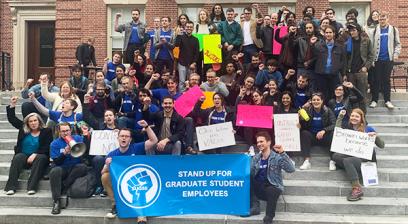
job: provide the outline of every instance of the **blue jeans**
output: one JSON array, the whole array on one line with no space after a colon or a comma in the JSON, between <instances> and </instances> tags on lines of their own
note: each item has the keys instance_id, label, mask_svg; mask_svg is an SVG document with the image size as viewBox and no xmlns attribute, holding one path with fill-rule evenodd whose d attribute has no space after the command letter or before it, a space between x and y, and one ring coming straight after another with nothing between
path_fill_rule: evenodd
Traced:
<instances>
[{"instance_id":1,"label":"blue jeans","mask_svg":"<svg viewBox=\"0 0 408 224\"><path fill-rule=\"evenodd\" d=\"M257 48L255 44L251 44L249 45L244 46L243 45L242 50L244 54L244 64L250 63L251 62L251 58L253 54L258 52Z\"/></svg>"}]
</instances>

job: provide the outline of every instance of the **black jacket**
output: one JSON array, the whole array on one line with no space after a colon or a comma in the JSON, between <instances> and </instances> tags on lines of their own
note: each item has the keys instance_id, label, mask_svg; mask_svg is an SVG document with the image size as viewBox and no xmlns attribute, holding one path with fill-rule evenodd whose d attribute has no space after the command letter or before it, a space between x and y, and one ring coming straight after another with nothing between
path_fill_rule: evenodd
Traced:
<instances>
[{"instance_id":1,"label":"black jacket","mask_svg":"<svg viewBox=\"0 0 408 224\"><path fill-rule=\"evenodd\" d=\"M170 142L174 143L178 141L181 141L184 135L185 129L185 125L184 118L180 115L174 110L173 111L171 118L170 127L170 131L172 135L169 137L170 141ZM147 111L143 111L143 119L153 121L154 125L153 130L158 138L160 138L161 129L164 122L164 113L163 111L159 111L154 113L149 112L149 110L145 110Z\"/></svg>"},{"instance_id":2,"label":"black jacket","mask_svg":"<svg viewBox=\"0 0 408 224\"><path fill-rule=\"evenodd\" d=\"M335 41L334 44L332 51L332 68L330 72L328 73L331 75L336 75L341 72L341 75L345 75L346 59L346 53L344 45L342 45ZM328 49L325 41L320 41L315 44L313 48L313 53L315 64L314 63L315 69L315 73L320 74L326 74L325 70L325 66L327 62L328 54Z\"/></svg>"},{"instance_id":3,"label":"black jacket","mask_svg":"<svg viewBox=\"0 0 408 224\"><path fill-rule=\"evenodd\" d=\"M10 108L10 106L7 106L7 117L12 126L18 129L19 129L17 141L17 145L14 148L15 154L23 152L22 151L21 145L23 140L28 134L24 133L23 129L24 125L23 121L22 121L16 117L15 112L15 108ZM51 129L47 128L43 128L40 132L39 139L39 148L36 153L39 154L43 154L49 157L50 145L53 139L53 137Z\"/></svg>"},{"instance_id":4,"label":"black jacket","mask_svg":"<svg viewBox=\"0 0 408 224\"><path fill-rule=\"evenodd\" d=\"M347 89L351 91L346 97L345 95L342 101L343 104L345 109L347 110L347 114L350 114L352 109L356 108L358 107L358 103L364 100L364 98L362 94L359 90L354 87L350 89ZM336 106L336 100L334 99L330 99L327 105L333 112Z\"/></svg>"},{"instance_id":5,"label":"black jacket","mask_svg":"<svg viewBox=\"0 0 408 224\"><path fill-rule=\"evenodd\" d=\"M76 56L78 61L80 65L84 65L84 66L88 65L92 62L94 66L96 66L95 51L95 50L94 46L88 44L88 43L84 43L80 45L77 48Z\"/></svg>"},{"instance_id":6,"label":"black jacket","mask_svg":"<svg viewBox=\"0 0 408 224\"><path fill-rule=\"evenodd\" d=\"M334 131L335 126L336 122L336 118L334 113L332 110L325 106L323 106L322 111L323 112L322 114L323 130L327 131L325 132ZM312 121L313 119L313 106L310 107L310 108L306 110L310 119L308 120L310 121L306 121L302 119L301 118L300 122L302 129L306 130L310 130Z\"/></svg>"}]
</instances>

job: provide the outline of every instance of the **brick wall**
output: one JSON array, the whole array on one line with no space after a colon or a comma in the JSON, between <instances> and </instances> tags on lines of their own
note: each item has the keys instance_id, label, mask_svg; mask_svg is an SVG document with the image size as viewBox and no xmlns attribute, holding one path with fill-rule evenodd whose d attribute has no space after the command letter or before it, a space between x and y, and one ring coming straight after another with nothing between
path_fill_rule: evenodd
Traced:
<instances>
[{"instance_id":1,"label":"brick wall","mask_svg":"<svg viewBox=\"0 0 408 224\"><path fill-rule=\"evenodd\" d=\"M0 5L0 51L3 51L11 54L12 56L13 40L12 42L13 36L13 27L11 17L11 13L10 8L7 2L3 0L1 0Z\"/></svg>"}]
</instances>

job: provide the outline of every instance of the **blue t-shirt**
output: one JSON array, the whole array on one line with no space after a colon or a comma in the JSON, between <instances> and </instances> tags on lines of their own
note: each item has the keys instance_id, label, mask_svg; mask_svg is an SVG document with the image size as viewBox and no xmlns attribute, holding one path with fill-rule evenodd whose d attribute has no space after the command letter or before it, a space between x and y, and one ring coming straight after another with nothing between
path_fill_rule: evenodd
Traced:
<instances>
[{"instance_id":1,"label":"blue t-shirt","mask_svg":"<svg viewBox=\"0 0 408 224\"><path fill-rule=\"evenodd\" d=\"M109 62L107 65L107 72L105 78L106 79L111 82L112 80L116 78L116 69L118 65L120 65L120 63L118 64L114 64L113 62Z\"/></svg>"},{"instance_id":2,"label":"blue t-shirt","mask_svg":"<svg viewBox=\"0 0 408 224\"><path fill-rule=\"evenodd\" d=\"M265 160L261 159L259 163L259 170L255 177L256 180L260 182L266 182L267 180L267 171L268 163L268 159Z\"/></svg>"},{"instance_id":3,"label":"blue t-shirt","mask_svg":"<svg viewBox=\"0 0 408 224\"><path fill-rule=\"evenodd\" d=\"M171 96L171 95L168 89L162 88L160 89L155 89L151 90L152 92L153 97L160 101L160 107L161 109L161 104L163 100L163 98L167 96ZM182 94L180 92L178 92L173 96L171 97L175 100L177 100Z\"/></svg>"},{"instance_id":4,"label":"blue t-shirt","mask_svg":"<svg viewBox=\"0 0 408 224\"><path fill-rule=\"evenodd\" d=\"M153 31L148 31L147 33L149 36L151 45L150 50L150 59L154 59L155 55L155 52L156 50L154 46L154 42L155 30L151 30Z\"/></svg>"},{"instance_id":5,"label":"blue t-shirt","mask_svg":"<svg viewBox=\"0 0 408 224\"><path fill-rule=\"evenodd\" d=\"M139 39L137 26L138 25L134 24L132 26L131 36L130 34L129 44L140 44L140 39Z\"/></svg>"},{"instance_id":6,"label":"blue t-shirt","mask_svg":"<svg viewBox=\"0 0 408 224\"><path fill-rule=\"evenodd\" d=\"M159 53L157 59L167 60L171 60L172 58L170 54L170 49L167 48L166 45L162 45L162 48L161 48ZM172 35L172 31L170 28L167 32L162 30L161 29L159 41L161 41L162 38L165 38L167 42L170 42L171 40Z\"/></svg>"},{"instance_id":7,"label":"blue t-shirt","mask_svg":"<svg viewBox=\"0 0 408 224\"><path fill-rule=\"evenodd\" d=\"M226 111L224 111L218 112L214 110L211 115L210 120L210 125L214 124L225 123Z\"/></svg>"},{"instance_id":8,"label":"blue t-shirt","mask_svg":"<svg viewBox=\"0 0 408 224\"><path fill-rule=\"evenodd\" d=\"M297 89L297 92L296 92L294 105L297 109L303 106L309 99L310 98L306 95L306 91L303 89Z\"/></svg>"},{"instance_id":9,"label":"blue t-shirt","mask_svg":"<svg viewBox=\"0 0 408 224\"><path fill-rule=\"evenodd\" d=\"M35 136L35 137L30 134L29 134L25 136L22 142L22 152L28 156L29 156L37 151L39 147L39 136Z\"/></svg>"},{"instance_id":10,"label":"blue t-shirt","mask_svg":"<svg viewBox=\"0 0 408 224\"><path fill-rule=\"evenodd\" d=\"M132 96L128 95L129 94L124 94L121 108L121 112L126 113L132 112L133 111L133 107Z\"/></svg>"},{"instance_id":11,"label":"blue t-shirt","mask_svg":"<svg viewBox=\"0 0 408 224\"><path fill-rule=\"evenodd\" d=\"M131 156L140 155L144 155L146 154L145 149L145 142L139 142L141 143L136 143L130 144L128 149L126 152L122 153L119 148L116 149L110 152L106 157L106 158L110 157L121 156Z\"/></svg>"},{"instance_id":12,"label":"blue t-shirt","mask_svg":"<svg viewBox=\"0 0 408 224\"><path fill-rule=\"evenodd\" d=\"M143 128L136 122L139 121L143 118L143 113L142 111L143 105L138 102L136 106L135 115L134 120L135 118L135 129L140 130ZM150 113L154 113L160 111L159 107L153 104L152 103L149 107L149 111ZM146 120L146 123L147 121L149 125L152 125L153 123L154 122L150 120Z\"/></svg>"},{"instance_id":13,"label":"blue t-shirt","mask_svg":"<svg viewBox=\"0 0 408 224\"><path fill-rule=\"evenodd\" d=\"M376 132L374 128L370 126L366 126L365 133L374 132Z\"/></svg>"},{"instance_id":14,"label":"blue t-shirt","mask_svg":"<svg viewBox=\"0 0 408 224\"><path fill-rule=\"evenodd\" d=\"M383 61L388 61L390 60L388 50L388 43L389 31L389 27L385 28L381 28L380 39L380 51L378 56L378 60Z\"/></svg>"},{"instance_id":15,"label":"blue t-shirt","mask_svg":"<svg viewBox=\"0 0 408 224\"><path fill-rule=\"evenodd\" d=\"M336 118L337 118L341 110L345 109L345 107L343 103L341 102L336 102L335 106L334 111Z\"/></svg>"},{"instance_id":16,"label":"blue t-shirt","mask_svg":"<svg viewBox=\"0 0 408 224\"><path fill-rule=\"evenodd\" d=\"M318 112L313 111L312 117L313 116L311 123L311 132L315 134L324 129L323 128L322 113L323 112L318 113Z\"/></svg>"},{"instance_id":17,"label":"blue t-shirt","mask_svg":"<svg viewBox=\"0 0 408 224\"><path fill-rule=\"evenodd\" d=\"M67 144L62 138L56 138L50 145L50 157L51 159L55 159L61 156L63 153ZM77 158L73 157L69 154L67 154L66 156L65 154L65 159L61 165L59 166L64 167L68 167L81 163L81 158L79 157ZM83 142L83 137L79 135L72 135L73 139L77 142Z\"/></svg>"},{"instance_id":18,"label":"blue t-shirt","mask_svg":"<svg viewBox=\"0 0 408 224\"><path fill-rule=\"evenodd\" d=\"M55 111L49 110L49 118L55 122L58 123L67 122L72 125L76 125L75 124L76 121L77 123L83 120L83 116L82 113L76 113L74 112L68 117L63 116L63 113L59 111Z\"/></svg>"},{"instance_id":19,"label":"blue t-shirt","mask_svg":"<svg viewBox=\"0 0 408 224\"><path fill-rule=\"evenodd\" d=\"M334 45L333 43L327 43L328 53L328 55L325 67L325 72L326 74L330 74L332 69L332 52Z\"/></svg>"}]
</instances>

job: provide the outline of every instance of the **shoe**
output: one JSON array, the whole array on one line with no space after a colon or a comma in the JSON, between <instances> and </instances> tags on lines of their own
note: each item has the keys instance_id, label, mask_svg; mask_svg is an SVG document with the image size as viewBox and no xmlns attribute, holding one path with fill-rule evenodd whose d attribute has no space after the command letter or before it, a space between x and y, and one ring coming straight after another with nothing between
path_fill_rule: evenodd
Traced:
<instances>
[{"instance_id":1,"label":"shoe","mask_svg":"<svg viewBox=\"0 0 408 224\"><path fill-rule=\"evenodd\" d=\"M108 196L106 191L103 190L100 194L100 197L107 197Z\"/></svg>"},{"instance_id":2,"label":"shoe","mask_svg":"<svg viewBox=\"0 0 408 224\"><path fill-rule=\"evenodd\" d=\"M269 217L270 216L265 216L263 219L263 224L272 224L273 222L273 218Z\"/></svg>"},{"instance_id":3,"label":"shoe","mask_svg":"<svg viewBox=\"0 0 408 224\"><path fill-rule=\"evenodd\" d=\"M54 215L62 213L61 212L60 202L61 201L58 200L54 201L53 207L51 213L52 214Z\"/></svg>"},{"instance_id":4,"label":"shoe","mask_svg":"<svg viewBox=\"0 0 408 224\"><path fill-rule=\"evenodd\" d=\"M195 150L190 146L186 148L185 151L186 154L195 155L197 155L197 151Z\"/></svg>"},{"instance_id":5,"label":"shoe","mask_svg":"<svg viewBox=\"0 0 408 224\"><path fill-rule=\"evenodd\" d=\"M15 190L10 190L5 193L7 195L14 195L15 194Z\"/></svg>"},{"instance_id":6,"label":"shoe","mask_svg":"<svg viewBox=\"0 0 408 224\"><path fill-rule=\"evenodd\" d=\"M26 192L28 193L26 194L31 195L33 195L37 192L34 190L30 190Z\"/></svg>"},{"instance_id":7,"label":"shoe","mask_svg":"<svg viewBox=\"0 0 408 224\"><path fill-rule=\"evenodd\" d=\"M251 206L249 215L243 215L239 216L244 218L256 215L259 215L260 213L260 207L258 202L258 206Z\"/></svg>"},{"instance_id":8,"label":"shoe","mask_svg":"<svg viewBox=\"0 0 408 224\"><path fill-rule=\"evenodd\" d=\"M311 168L311 164L309 160L305 160L301 166L300 165L299 169L304 170L312 169Z\"/></svg>"},{"instance_id":9,"label":"shoe","mask_svg":"<svg viewBox=\"0 0 408 224\"><path fill-rule=\"evenodd\" d=\"M332 160L330 160L329 165L329 171L335 171L337 169L336 164L336 162Z\"/></svg>"},{"instance_id":10,"label":"shoe","mask_svg":"<svg viewBox=\"0 0 408 224\"><path fill-rule=\"evenodd\" d=\"M94 194L91 196L96 196L101 194L103 191L104 190L103 187L97 187L95 190Z\"/></svg>"},{"instance_id":11,"label":"shoe","mask_svg":"<svg viewBox=\"0 0 408 224\"><path fill-rule=\"evenodd\" d=\"M137 220L137 224L147 224L147 220L146 217L138 217Z\"/></svg>"},{"instance_id":12,"label":"shoe","mask_svg":"<svg viewBox=\"0 0 408 224\"><path fill-rule=\"evenodd\" d=\"M394 109L394 105L389 101L388 100L385 104L385 106L389 109Z\"/></svg>"},{"instance_id":13,"label":"shoe","mask_svg":"<svg viewBox=\"0 0 408 224\"><path fill-rule=\"evenodd\" d=\"M116 217L117 215L116 205L112 205L111 211L108 213L107 213L106 217L112 219Z\"/></svg>"},{"instance_id":14,"label":"shoe","mask_svg":"<svg viewBox=\"0 0 408 224\"><path fill-rule=\"evenodd\" d=\"M372 101L369 106L370 108L374 108L377 107L377 102L373 101Z\"/></svg>"},{"instance_id":15,"label":"shoe","mask_svg":"<svg viewBox=\"0 0 408 224\"><path fill-rule=\"evenodd\" d=\"M350 194L347 198L348 201L357 201L363 199L361 198L364 194L361 188L362 187L353 187L353 188Z\"/></svg>"}]
</instances>

